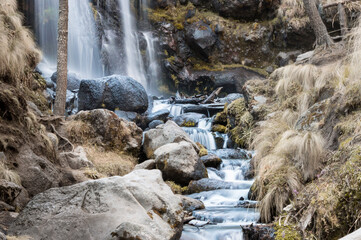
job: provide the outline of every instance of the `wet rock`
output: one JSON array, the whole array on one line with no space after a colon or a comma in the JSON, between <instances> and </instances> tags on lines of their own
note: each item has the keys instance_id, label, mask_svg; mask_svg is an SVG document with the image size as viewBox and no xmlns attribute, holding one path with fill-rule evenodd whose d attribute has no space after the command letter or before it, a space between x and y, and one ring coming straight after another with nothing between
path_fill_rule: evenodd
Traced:
<instances>
[{"instance_id":1,"label":"wet rock","mask_svg":"<svg viewBox=\"0 0 361 240\"><path fill-rule=\"evenodd\" d=\"M245 183L239 183L227 182L220 180L206 178L195 181L191 181L188 186L188 193L192 194L193 193L197 193L205 191L209 191L221 189L245 189L249 188L251 184Z\"/></svg>"},{"instance_id":2,"label":"wet rock","mask_svg":"<svg viewBox=\"0 0 361 240\"><path fill-rule=\"evenodd\" d=\"M138 170L142 169L151 170L155 168L155 160L153 159L149 159L151 160L147 160L142 163L139 164L135 166L134 170Z\"/></svg>"},{"instance_id":3,"label":"wet rock","mask_svg":"<svg viewBox=\"0 0 361 240\"><path fill-rule=\"evenodd\" d=\"M34 197L11 226L8 234L17 236L26 235L35 239L48 239L59 240L67 239L71 240L106 239L147 239L151 240L164 239L179 239L182 230L183 210L180 198L173 194L169 187L163 182L160 170L137 170L123 177L115 177L85 182L67 187L51 189ZM57 215L61 208L61 216Z\"/></svg>"},{"instance_id":4,"label":"wet rock","mask_svg":"<svg viewBox=\"0 0 361 240\"><path fill-rule=\"evenodd\" d=\"M106 150L114 150L128 153L137 156L139 155L142 141L142 131L134 122L130 122L118 117L114 112L104 109L97 109L90 111L82 111L77 114L70 117L68 119L64 126L69 139L75 143L82 144L89 143L103 147Z\"/></svg>"},{"instance_id":5,"label":"wet rock","mask_svg":"<svg viewBox=\"0 0 361 240\"><path fill-rule=\"evenodd\" d=\"M172 181L182 185L186 185L192 180L197 180L206 177L208 177L206 168L202 162L199 158L197 153L191 143L184 141L177 143L170 143L162 146L157 149L154 153L156 163L156 167L162 171L164 179Z\"/></svg>"},{"instance_id":6,"label":"wet rock","mask_svg":"<svg viewBox=\"0 0 361 240\"><path fill-rule=\"evenodd\" d=\"M216 150L215 154L222 159L248 159L249 157L246 151L241 149L218 149L220 150Z\"/></svg>"},{"instance_id":7,"label":"wet rock","mask_svg":"<svg viewBox=\"0 0 361 240\"><path fill-rule=\"evenodd\" d=\"M206 118L206 115L202 114L189 112L189 113L182 114L174 118L173 121L182 127L193 127L197 126L201 118Z\"/></svg>"},{"instance_id":8,"label":"wet rock","mask_svg":"<svg viewBox=\"0 0 361 240\"><path fill-rule=\"evenodd\" d=\"M209 167L207 169L210 176L210 172L212 172L216 174L219 178L224 179L225 177L225 173L215 168Z\"/></svg>"},{"instance_id":9,"label":"wet rock","mask_svg":"<svg viewBox=\"0 0 361 240\"><path fill-rule=\"evenodd\" d=\"M120 118L122 118L128 121L135 121L138 115L138 113L134 112L128 112L119 110L115 110L114 113Z\"/></svg>"},{"instance_id":10,"label":"wet rock","mask_svg":"<svg viewBox=\"0 0 361 240\"><path fill-rule=\"evenodd\" d=\"M245 97L242 94L238 93L230 93L232 94L228 94L226 97L218 99L218 102L230 104L232 102L238 99L238 98Z\"/></svg>"},{"instance_id":11,"label":"wet rock","mask_svg":"<svg viewBox=\"0 0 361 240\"><path fill-rule=\"evenodd\" d=\"M130 77L120 76L113 75L113 76L103 78L102 80L105 81L105 87L103 95L103 103L105 107L111 110L117 110L117 109L125 111L132 112L142 113L146 111L148 107L148 96L143 86L138 82Z\"/></svg>"},{"instance_id":12,"label":"wet rock","mask_svg":"<svg viewBox=\"0 0 361 240\"><path fill-rule=\"evenodd\" d=\"M148 107L148 96L143 86L132 78L118 75L114 75L94 80L82 80L81 82L78 96L79 100L79 110L90 110L98 108L105 108L111 110L120 110L130 112L144 113Z\"/></svg>"},{"instance_id":13,"label":"wet rock","mask_svg":"<svg viewBox=\"0 0 361 240\"><path fill-rule=\"evenodd\" d=\"M152 120L154 121L150 122L148 126L149 126L149 129L153 129L160 125L164 124L164 122L160 120Z\"/></svg>"},{"instance_id":14,"label":"wet rock","mask_svg":"<svg viewBox=\"0 0 361 240\"><path fill-rule=\"evenodd\" d=\"M192 141L182 128L178 126L175 122L171 121L167 121L165 124L157 126L156 129L152 129L144 133L144 141L143 148L146 155L149 159L154 158L154 152L160 147L165 145L169 143L177 143L183 141L191 143L194 149L198 152L199 150L198 146Z\"/></svg>"},{"instance_id":15,"label":"wet rock","mask_svg":"<svg viewBox=\"0 0 361 240\"><path fill-rule=\"evenodd\" d=\"M90 110L103 107L102 106L103 98L102 98L105 86L104 82L103 81L91 80L82 80L80 86L78 96L78 104L79 110Z\"/></svg>"},{"instance_id":16,"label":"wet rock","mask_svg":"<svg viewBox=\"0 0 361 240\"><path fill-rule=\"evenodd\" d=\"M85 150L80 146L76 147L73 152L63 152L59 154L60 164L63 167L70 167L71 169L75 169L75 170L87 167L93 167L93 163L88 160Z\"/></svg>"},{"instance_id":17,"label":"wet rock","mask_svg":"<svg viewBox=\"0 0 361 240\"><path fill-rule=\"evenodd\" d=\"M217 155L213 154L209 154L209 155L202 156L200 159L204 164L207 168L208 167L218 168L219 166L222 162L222 161Z\"/></svg>"},{"instance_id":18,"label":"wet rock","mask_svg":"<svg viewBox=\"0 0 361 240\"><path fill-rule=\"evenodd\" d=\"M186 196L180 195L178 196L181 198L183 205L183 209L186 211L193 212L191 211L203 209L205 208L204 203L200 201Z\"/></svg>"},{"instance_id":19,"label":"wet rock","mask_svg":"<svg viewBox=\"0 0 361 240\"><path fill-rule=\"evenodd\" d=\"M81 81L77 76L76 74L72 73L68 73L67 78L67 90L73 91L79 89ZM52 76L51 75L51 80L55 83L57 83L57 72L54 72Z\"/></svg>"},{"instance_id":20,"label":"wet rock","mask_svg":"<svg viewBox=\"0 0 361 240\"><path fill-rule=\"evenodd\" d=\"M147 122L149 123L155 120L157 120L166 121L170 113L171 112L167 109L163 109L161 110L160 110L156 112L149 114L146 118Z\"/></svg>"},{"instance_id":21,"label":"wet rock","mask_svg":"<svg viewBox=\"0 0 361 240\"><path fill-rule=\"evenodd\" d=\"M210 27L210 26L202 21L197 21L199 22L194 23L187 27L186 32L186 39L188 43L189 46L196 52L205 59L208 60L208 59L211 55L213 51L213 49L217 40L217 36L216 35Z\"/></svg>"}]
</instances>

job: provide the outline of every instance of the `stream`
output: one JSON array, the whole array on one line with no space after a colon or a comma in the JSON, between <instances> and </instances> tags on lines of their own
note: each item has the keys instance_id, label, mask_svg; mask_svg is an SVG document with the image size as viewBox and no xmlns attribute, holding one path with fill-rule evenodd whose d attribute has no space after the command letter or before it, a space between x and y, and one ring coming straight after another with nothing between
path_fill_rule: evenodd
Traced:
<instances>
[{"instance_id":1,"label":"stream","mask_svg":"<svg viewBox=\"0 0 361 240\"><path fill-rule=\"evenodd\" d=\"M259 216L259 212L254 208L246 208L241 205L248 203L253 204L256 202L248 200L248 193L253 182L253 179L247 179L246 175L250 167L250 162L253 153L242 149L235 149L227 148L227 144L228 138L226 134L211 133L212 121L212 115L200 120L197 127L183 127L193 141L198 142L205 146L210 154L215 154L223 160L218 169L212 168L207 168L210 179L218 180L224 188L192 194L188 196L201 201L205 204L205 209L194 211L193 215L196 219L196 223L201 225L206 224L204 227L197 227L190 225L185 225L182 235L181 240L238 240L243 239L243 234L241 225L247 225L258 222ZM168 109L174 117L182 114L185 106L189 107L189 104L185 105L172 105L163 100L155 100L154 105L153 112L163 109ZM215 136L223 138L224 143L217 147Z\"/></svg>"}]
</instances>

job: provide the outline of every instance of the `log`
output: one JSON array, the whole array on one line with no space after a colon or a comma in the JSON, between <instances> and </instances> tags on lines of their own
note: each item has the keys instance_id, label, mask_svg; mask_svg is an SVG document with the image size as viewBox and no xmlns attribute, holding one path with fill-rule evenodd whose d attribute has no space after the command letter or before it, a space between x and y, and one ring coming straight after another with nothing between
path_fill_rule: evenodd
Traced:
<instances>
[{"instance_id":1,"label":"log","mask_svg":"<svg viewBox=\"0 0 361 240\"><path fill-rule=\"evenodd\" d=\"M211 93L209 97L205 99L202 103L203 104L209 103L213 102L214 98L220 93L223 88L224 87L220 87L218 88Z\"/></svg>"},{"instance_id":2,"label":"log","mask_svg":"<svg viewBox=\"0 0 361 240\"><path fill-rule=\"evenodd\" d=\"M188 98L184 99L175 99L173 102L176 104L198 104L202 102L203 100L203 98L191 98L187 99Z\"/></svg>"}]
</instances>

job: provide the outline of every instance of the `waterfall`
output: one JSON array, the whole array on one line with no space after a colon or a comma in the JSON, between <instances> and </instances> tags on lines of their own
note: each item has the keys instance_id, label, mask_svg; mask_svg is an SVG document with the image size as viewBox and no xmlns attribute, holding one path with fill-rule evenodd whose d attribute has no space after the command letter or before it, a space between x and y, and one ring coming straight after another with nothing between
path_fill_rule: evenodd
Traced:
<instances>
[{"instance_id":1,"label":"waterfall","mask_svg":"<svg viewBox=\"0 0 361 240\"><path fill-rule=\"evenodd\" d=\"M93 12L88 1L87 0L75 1L69 1L69 32L68 61L69 59L68 67L69 71L77 73L80 76L84 78L97 78L103 76L103 69L100 54L99 42L98 40Z\"/></svg>"},{"instance_id":2,"label":"waterfall","mask_svg":"<svg viewBox=\"0 0 361 240\"><path fill-rule=\"evenodd\" d=\"M133 17L130 6L130 0L118 0L119 5L121 9L121 15L123 32L123 36L125 56L126 74L139 82L147 89L147 84L146 75L144 70L144 66L139 45L139 39L134 17Z\"/></svg>"},{"instance_id":3,"label":"waterfall","mask_svg":"<svg viewBox=\"0 0 361 240\"><path fill-rule=\"evenodd\" d=\"M37 40L38 44L43 52L43 61L39 64L39 68L43 73L45 75L51 75L56 69L57 56L56 52L57 46L57 33L58 11L59 7L58 0L38 0L34 2L34 9L35 13L34 22L35 20L34 27L35 33Z\"/></svg>"},{"instance_id":4,"label":"waterfall","mask_svg":"<svg viewBox=\"0 0 361 240\"><path fill-rule=\"evenodd\" d=\"M149 76L148 79L155 80L159 80L159 64L156 57L155 49L155 45L156 39L153 37L152 32L144 32L143 34L147 44L147 51L148 67L147 72ZM150 86L150 81L148 81L148 86Z\"/></svg>"},{"instance_id":5,"label":"waterfall","mask_svg":"<svg viewBox=\"0 0 361 240\"><path fill-rule=\"evenodd\" d=\"M100 52L93 13L89 1L85 0L78 1L69 1L69 30L68 53L68 69L83 78L94 78L103 76L103 68L100 56ZM43 52L44 57L42 63L38 66L44 75L48 75L57 70L56 69L57 43L57 26L58 18L59 0L36 0L35 2L35 33L40 47Z\"/></svg>"}]
</instances>

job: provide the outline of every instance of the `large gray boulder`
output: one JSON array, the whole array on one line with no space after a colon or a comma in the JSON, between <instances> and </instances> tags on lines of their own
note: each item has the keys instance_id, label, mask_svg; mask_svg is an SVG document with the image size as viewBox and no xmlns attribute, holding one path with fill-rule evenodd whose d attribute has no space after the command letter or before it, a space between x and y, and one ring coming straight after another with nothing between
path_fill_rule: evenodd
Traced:
<instances>
[{"instance_id":1,"label":"large gray boulder","mask_svg":"<svg viewBox=\"0 0 361 240\"><path fill-rule=\"evenodd\" d=\"M150 240L169 239L179 239L182 229L183 211L181 199L172 193L171 189L165 184L159 170L137 170L123 177L115 177L85 182L67 187L50 189L34 197L11 226L9 230L9 235L19 236L26 235L33 239L72 240L95 240L128 239Z\"/></svg>"},{"instance_id":2,"label":"large gray boulder","mask_svg":"<svg viewBox=\"0 0 361 240\"><path fill-rule=\"evenodd\" d=\"M158 148L154 153L156 165L156 167L162 171L164 179L172 181L182 185L186 185L192 180L196 180L208 177L207 171L202 161L200 160L198 155L190 142L182 141L178 143L170 143Z\"/></svg>"},{"instance_id":3,"label":"large gray boulder","mask_svg":"<svg viewBox=\"0 0 361 240\"><path fill-rule=\"evenodd\" d=\"M152 129L144 133L144 139L143 148L146 155L149 159L154 159L154 152L160 147L165 145L169 143L177 143L183 141L189 142L198 153L199 149L198 146L193 142L182 128L178 126L175 122L171 121L167 121L166 123L158 126L154 129Z\"/></svg>"},{"instance_id":4,"label":"large gray boulder","mask_svg":"<svg viewBox=\"0 0 361 240\"><path fill-rule=\"evenodd\" d=\"M82 80L80 85L78 97L79 105L79 110L91 110L97 108L105 108L111 110L120 110L130 112L144 113L148 107L148 96L143 86L138 82L130 77L117 75L114 75L93 80Z\"/></svg>"},{"instance_id":5,"label":"large gray boulder","mask_svg":"<svg viewBox=\"0 0 361 240\"><path fill-rule=\"evenodd\" d=\"M67 90L73 91L79 89L81 81L77 76L76 74L72 73L68 73L67 76ZM57 72L54 72L52 76L51 75L51 80L55 83L57 83Z\"/></svg>"}]
</instances>

